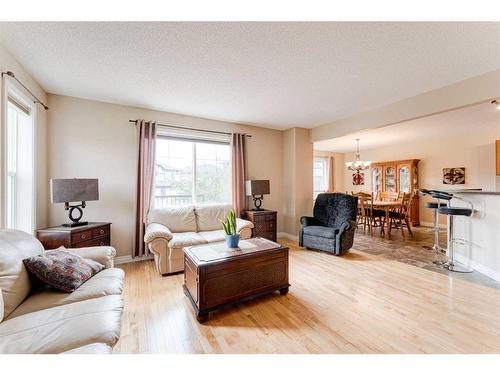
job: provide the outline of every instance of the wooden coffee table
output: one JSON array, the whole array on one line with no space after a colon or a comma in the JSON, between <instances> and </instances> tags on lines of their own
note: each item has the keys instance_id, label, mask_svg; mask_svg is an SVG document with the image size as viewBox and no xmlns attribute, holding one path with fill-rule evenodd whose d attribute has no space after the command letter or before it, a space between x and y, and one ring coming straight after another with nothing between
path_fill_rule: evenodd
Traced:
<instances>
[{"instance_id":1,"label":"wooden coffee table","mask_svg":"<svg viewBox=\"0 0 500 375\"><path fill-rule=\"evenodd\" d=\"M255 298L278 290L283 295L287 294L290 285L288 281L289 255L289 249L275 242L262 238L252 238L248 240L241 240L238 249L229 249L224 242L195 246L184 248L184 292L190 300L196 312L197 320L202 323L208 319L209 312L225 306Z\"/></svg>"}]
</instances>

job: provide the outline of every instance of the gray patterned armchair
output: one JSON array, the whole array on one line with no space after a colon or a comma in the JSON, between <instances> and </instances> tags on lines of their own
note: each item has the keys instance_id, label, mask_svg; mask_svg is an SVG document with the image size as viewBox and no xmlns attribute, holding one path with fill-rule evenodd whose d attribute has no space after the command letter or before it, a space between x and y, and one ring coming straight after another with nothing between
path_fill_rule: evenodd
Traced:
<instances>
[{"instance_id":1,"label":"gray patterned armchair","mask_svg":"<svg viewBox=\"0 0 500 375\"><path fill-rule=\"evenodd\" d=\"M313 217L302 216L301 221L302 227L299 234L299 245L308 248L322 250L333 253L335 255L343 255L352 247L354 239L354 235L356 227L357 205L357 198L350 195L339 193L322 193L317 196L314 207Z\"/></svg>"}]
</instances>

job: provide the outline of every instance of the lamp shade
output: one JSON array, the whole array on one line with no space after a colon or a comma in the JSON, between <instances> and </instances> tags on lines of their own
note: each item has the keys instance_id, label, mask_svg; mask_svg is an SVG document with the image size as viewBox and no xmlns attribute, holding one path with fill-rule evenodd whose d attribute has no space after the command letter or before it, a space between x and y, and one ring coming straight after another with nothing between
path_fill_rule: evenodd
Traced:
<instances>
[{"instance_id":1,"label":"lamp shade","mask_svg":"<svg viewBox=\"0 0 500 375\"><path fill-rule=\"evenodd\" d=\"M246 194L247 196L258 195L270 194L270 185L269 180L247 180L246 183Z\"/></svg>"},{"instance_id":2,"label":"lamp shade","mask_svg":"<svg viewBox=\"0 0 500 375\"><path fill-rule=\"evenodd\" d=\"M73 179L51 179L51 203L58 203L73 202L84 201L95 201L99 199L98 184L98 179L81 179L75 178Z\"/></svg>"}]
</instances>

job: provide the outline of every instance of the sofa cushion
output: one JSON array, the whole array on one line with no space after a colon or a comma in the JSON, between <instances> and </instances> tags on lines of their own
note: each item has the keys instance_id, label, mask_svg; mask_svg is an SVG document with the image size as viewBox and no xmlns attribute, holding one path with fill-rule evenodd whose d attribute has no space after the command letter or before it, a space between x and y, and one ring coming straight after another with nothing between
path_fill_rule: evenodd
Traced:
<instances>
[{"instance_id":1,"label":"sofa cushion","mask_svg":"<svg viewBox=\"0 0 500 375\"><path fill-rule=\"evenodd\" d=\"M58 251L51 251L44 254L23 259L23 263L30 273L38 279L48 285L65 292L72 292L79 287L94 275L104 269L104 265L89 259L85 259L80 256L65 250L62 246Z\"/></svg>"},{"instance_id":2,"label":"sofa cushion","mask_svg":"<svg viewBox=\"0 0 500 375\"><path fill-rule=\"evenodd\" d=\"M222 230L213 230L215 231L211 231L199 232L199 234L206 242L211 243L216 242L220 242L225 240L225 232Z\"/></svg>"},{"instance_id":3,"label":"sofa cushion","mask_svg":"<svg viewBox=\"0 0 500 375\"><path fill-rule=\"evenodd\" d=\"M4 317L7 317L28 295L31 289L31 285L28 273L23 264L22 259L43 254L44 250L42 244L30 234L21 231L9 229L4 229L0 231L0 287L2 294L4 305Z\"/></svg>"},{"instance_id":4,"label":"sofa cushion","mask_svg":"<svg viewBox=\"0 0 500 375\"><path fill-rule=\"evenodd\" d=\"M197 232L196 218L193 206L182 206L180 207L174 207L159 209L151 209L148 214L147 221L148 224L155 223L161 224L168 228L172 232Z\"/></svg>"},{"instance_id":5,"label":"sofa cushion","mask_svg":"<svg viewBox=\"0 0 500 375\"><path fill-rule=\"evenodd\" d=\"M198 227L197 228L198 232L203 231L210 231L222 229L221 221L225 219L228 214L233 208L231 204L211 204L209 205L199 205L195 207L196 214Z\"/></svg>"},{"instance_id":6,"label":"sofa cushion","mask_svg":"<svg viewBox=\"0 0 500 375\"><path fill-rule=\"evenodd\" d=\"M207 241L196 232L182 232L180 233L173 233L172 238L168 243L168 248L176 248L181 247L190 246L207 243Z\"/></svg>"},{"instance_id":7,"label":"sofa cushion","mask_svg":"<svg viewBox=\"0 0 500 375\"><path fill-rule=\"evenodd\" d=\"M109 346L105 344L101 343L95 343L87 345L77 348L61 353L62 354L112 354L112 348Z\"/></svg>"},{"instance_id":8,"label":"sofa cushion","mask_svg":"<svg viewBox=\"0 0 500 375\"><path fill-rule=\"evenodd\" d=\"M123 307L123 300L121 296L113 295L83 301L30 313L0 323L0 353L60 353L94 343L102 343L113 347L119 339L121 327L121 318Z\"/></svg>"},{"instance_id":9,"label":"sofa cushion","mask_svg":"<svg viewBox=\"0 0 500 375\"><path fill-rule=\"evenodd\" d=\"M92 246L94 247L68 248L66 250L70 252L78 255L84 258L93 260L105 266L105 268L112 268L114 265L114 258L116 255L116 249L111 246ZM55 250L48 250L51 251L57 251Z\"/></svg>"},{"instance_id":10,"label":"sofa cushion","mask_svg":"<svg viewBox=\"0 0 500 375\"><path fill-rule=\"evenodd\" d=\"M73 292L69 293L61 292L55 289L48 287L37 291L32 294L16 309L10 314L9 319L26 314L41 310L94 298L97 298L109 295L120 295L123 289L124 273L123 269L114 268L110 268L102 271L95 275Z\"/></svg>"},{"instance_id":11,"label":"sofa cushion","mask_svg":"<svg viewBox=\"0 0 500 375\"><path fill-rule=\"evenodd\" d=\"M305 235L309 235L313 236L326 238L330 239L334 239L336 234L339 232L339 228L334 228L319 226L308 226L303 228L303 234Z\"/></svg>"}]
</instances>

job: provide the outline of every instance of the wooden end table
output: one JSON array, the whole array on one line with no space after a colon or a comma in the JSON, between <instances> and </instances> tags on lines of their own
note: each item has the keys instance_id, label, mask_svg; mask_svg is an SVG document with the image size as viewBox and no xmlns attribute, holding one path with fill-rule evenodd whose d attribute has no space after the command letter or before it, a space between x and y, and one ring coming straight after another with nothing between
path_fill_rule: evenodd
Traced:
<instances>
[{"instance_id":1,"label":"wooden end table","mask_svg":"<svg viewBox=\"0 0 500 375\"><path fill-rule=\"evenodd\" d=\"M289 269L289 249L275 242L259 237L240 241L239 248L235 249L228 248L224 242L188 247L184 249L184 282L183 289L195 309L197 319L201 324L207 320L210 312L226 306L251 299L277 291L283 295L287 294L290 285L288 281Z\"/></svg>"}]
</instances>

